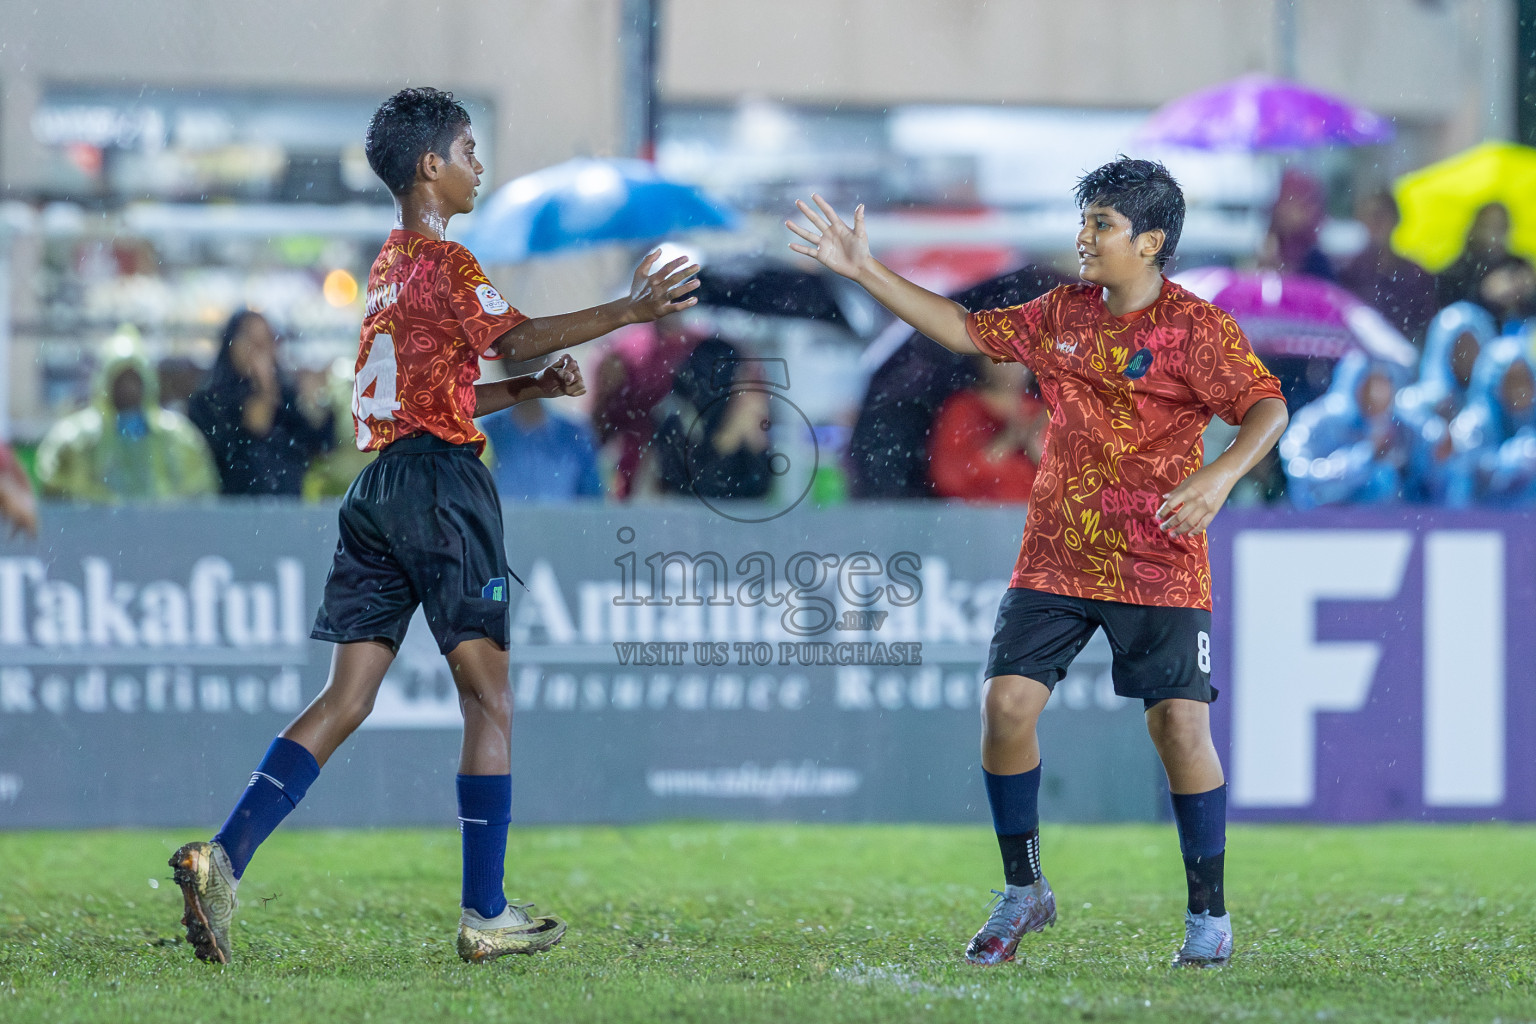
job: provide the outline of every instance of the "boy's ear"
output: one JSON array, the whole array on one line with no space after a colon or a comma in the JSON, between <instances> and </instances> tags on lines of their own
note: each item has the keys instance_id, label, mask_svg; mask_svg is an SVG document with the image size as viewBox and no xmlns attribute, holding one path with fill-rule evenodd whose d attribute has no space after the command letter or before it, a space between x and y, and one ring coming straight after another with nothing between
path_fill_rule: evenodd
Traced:
<instances>
[{"instance_id":1,"label":"boy's ear","mask_svg":"<svg viewBox=\"0 0 1536 1024\"><path fill-rule=\"evenodd\" d=\"M1138 254L1145 259L1152 259L1160 252L1166 239L1165 231L1154 228L1142 233L1138 238Z\"/></svg>"},{"instance_id":2,"label":"boy's ear","mask_svg":"<svg viewBox=\"0 0 1536 1024\"><path fill-rule=\"evenodd\" d=\"M433 181L439 177L445 161L440 155L429 150L422 155L417 164L417 175L420 180Z\"/></svg>"}]
</instances>

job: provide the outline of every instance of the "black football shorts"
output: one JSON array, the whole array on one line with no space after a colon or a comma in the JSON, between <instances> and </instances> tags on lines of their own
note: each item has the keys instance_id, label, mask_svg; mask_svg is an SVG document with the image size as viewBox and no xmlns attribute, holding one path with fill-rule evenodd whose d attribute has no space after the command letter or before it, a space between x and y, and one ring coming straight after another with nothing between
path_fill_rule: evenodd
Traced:
<instances>
[{"instance_id":1,"label":"black football shorts","mask_svg":"<svg viewBox=\"0 0 1536 1024\"><path fill-rule=\"evenodd\" d=\"M510 580L499 497L490 474L478 458L473 445L455 445L424 433L393 442L359 474L345 495L339 512L340 538L311 637L337 643L377 640L398 651L416 607L423 606L430 630L444 655L465 640L483 637L508 647Z\"/></svg>"},{"instance_id":2,"label":"black football shorts","mask_svg":"<svg viewBox=\"0 0 1536 1024\"><path fill-rule=\"evenodd\" d=\"M1097 628L1103 627L1113 651L1112 678L1117 695L1142 699L1148 708L1160 700L1176 698L1213 702L1219 693L1210 683L1211 613L1205 609L1140 605L1080 598L1015 587L1008 590L1001 601L984 676L1021 675L1054 689Z\"/></svg>"}]
</instances>

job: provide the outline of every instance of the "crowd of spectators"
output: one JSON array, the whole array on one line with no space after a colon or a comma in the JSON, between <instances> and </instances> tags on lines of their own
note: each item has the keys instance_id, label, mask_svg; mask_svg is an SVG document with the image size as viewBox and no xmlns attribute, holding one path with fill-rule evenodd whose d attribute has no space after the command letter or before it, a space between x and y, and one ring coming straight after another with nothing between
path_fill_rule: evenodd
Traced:
<instances>
[{"instance_id":1,"label":"crowd of spectators","mask_svg":"<svg viewBox=\"0 0 1536 1024\"><path fill-rule=\"evenodd\" d=\"M1359 351L1322 365L1314 402L1297 401L1277 456L1258 468L1233 500L1287 499L1297 507L1405 501L1452 505L1536 502L1536 268L1509 250L1510 216L1498 203L1478 210L1458 259L1436 276L1394 253L1390 241L1399 213L1390 192L1367 193L1354 207L1366 244L1337 266L1319 246L1327 198L1318 180L1288 169L1254 265L1261 269L1334 281L1374 308L1421 351L1415 370ZM36 450L35 476L45 497L96 503L182 500L208 495L338 497L371 457L353 445L350 364L340 359L331 371L291 373L283 365L280 335L261 313L239 309L225 324L214 363L179 411L157 395L157 376L134 329L124 327L105 344L89 405L54 424ZM752 347L673 319L621 334L588 368L593 393L589 417L573 413L570 403L531 401L484 418L486 461L507 500L541 502L689 495L705 498L762 498L773 489L771 411L762 388L751 387ZM955 356L915 334L888 353L871 377L842 463L853 498L933 497L988 502L1025 502L1042 456L1046 414L1023 367ZM955 296L970 309L1025 302L1067 279L1033 264ZM26 476L8 449L0 449L0 516L21 529L35 529L35 503Z\"/></svg>"},{"instance_id":2,"label":"crowd of spectators","mask_svg":"<svg viewBox=\"0 0 1536 1024\"><path fill-rule=\"evenodd\" d=\"M1528 337L1498 334L1495 319L1484 309L1467 301L1446 306L1431 322L1416 382L1403 388L1392 364L1373 362L1357 352L1340 361L1329 394L1299 411L1281 443L1280 453L1293 503L1300 507L1339 504L1368 504L1404 500L1463 507L1471 504L1518 505L1536 499L1536 370Z\"/></svg>"},{"instance_id":3,"label":"crowd of spectators","mask_svg":"<svg viewBox=\"0 0 1536 1024\"><path fill-rule=\"evenodd\" d=\"M1338 280L1395 324L1421 351L1416 369L1355 352L1336 363L1328 392L1294 413L1278 450L1289 501L1298 508L1407 501L1451 506L1527 504L1536 499L1536 318L1536 267L1508 250L1509 214L1501 204L1488 204L1477 212L1460 256L1436 277L1392 253L1386 241L1397 222L1397 207L1386 193L1368 197L1357 210L1369 236L1365 249L1339 271Z\"/></svg>"},{"instance_id":4,"label":"crowd of spectators","mask_svg":"<svg viewBox=\"0 0 1536 1024\"><path fill-rule=\"evenodd\" d=\"M1318 244L1326 210L1322 184L1302 172L1286 171L1263 244L1253 260L1256 269L1333 281L1376 310L1421 352L1417 368L1369 355L1365 346L1341 359L1303 358L1310 386L1297 389L1291 424L1275 456L1260 465L1234 494L1234 501L1287 501L1300 509L1326 505L1416 502L1453 506L1536 503L1536 268L1508 249L1510 219L1505 207L1492 203L1477 212L1460 256L1438 276L1392 252L1390 239L1400 217L1392 195L1384 191L1365 195L1354 208L1366 242L1353 257L1336 266ZM902 379L893 381L876 373L854 434L852 493L857 497L935 496L993 502L1025 501L1039 460L1044 421L1031 402L1023 372L1010 379L987 361L945 378L922 370L938 346L916 335L888 361ZM886 437L895 418L905 418L925 441L921 475L911 475L903 455L876 441L860 447L860 438ZM1053 284L1043 275L1010 299L1024 302ZM923 401L916 401L905 381L924 381ZM956 296L967 308L981 308L973 296Z\"/></svg>"}]
</instances>

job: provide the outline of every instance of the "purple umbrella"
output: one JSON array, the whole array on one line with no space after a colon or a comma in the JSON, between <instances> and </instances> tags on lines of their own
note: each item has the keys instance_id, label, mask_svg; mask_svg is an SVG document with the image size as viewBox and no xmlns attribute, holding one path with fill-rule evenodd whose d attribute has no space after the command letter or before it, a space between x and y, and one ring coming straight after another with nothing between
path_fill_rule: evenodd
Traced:
<instances>
[{"instance_id":1,"label":"purple umbrella","mask_svg":"<svg viewBox=\"0 0 1536 1024\"><path fill-rule=\"evenodd\" d=\"M1142 141L1209 150L1262 151L1317 148L1334 145L1359 146L1386 142L1394 136L1394 128L1388 120L1335 96L1280 79L1254 74L1182 97L1160 107L1138 133Z\"/></svg>"},{"instance_id":2,"label":"purple umbrella","mask_svg":"<svg viewBox=\"0 0 1536 1024\"><path fill-rule=\"evenodd\" d=\"M1401 333L1376 311L1344 289L1327 281L1301 275L1284 276L1268 271L1240 271L1224 267L1204 267L1179 273L1173 280L1201 298L1231 313L1260 356L1270 355L1336 359L1358 349L1373 357L1409 368L1417 363L1417 352Z\"/></svg>"}]
</instances>

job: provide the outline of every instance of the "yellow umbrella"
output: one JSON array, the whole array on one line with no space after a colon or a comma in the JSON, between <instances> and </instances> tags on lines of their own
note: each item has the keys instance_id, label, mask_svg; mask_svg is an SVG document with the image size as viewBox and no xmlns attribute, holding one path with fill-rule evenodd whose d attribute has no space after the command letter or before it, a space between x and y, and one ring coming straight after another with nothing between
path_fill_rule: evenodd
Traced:
<instances>
[{"instance_id":1,"label":"yellow umbrella","mask_svg":"<svg viewBox=\"0 0 1536 1024\"><path fill-rule=\"evenodd\" d=\"M1401 221L1391 237L1394 250L1436 273L1446 268L1461 252L1477 209L1490 202L1501 202L1508 208L1511 217L1510 250L1536 261L1536 148L1492 140L1399 178L1393 188L1401 213Z\"/></svg>"}]
</instances>

